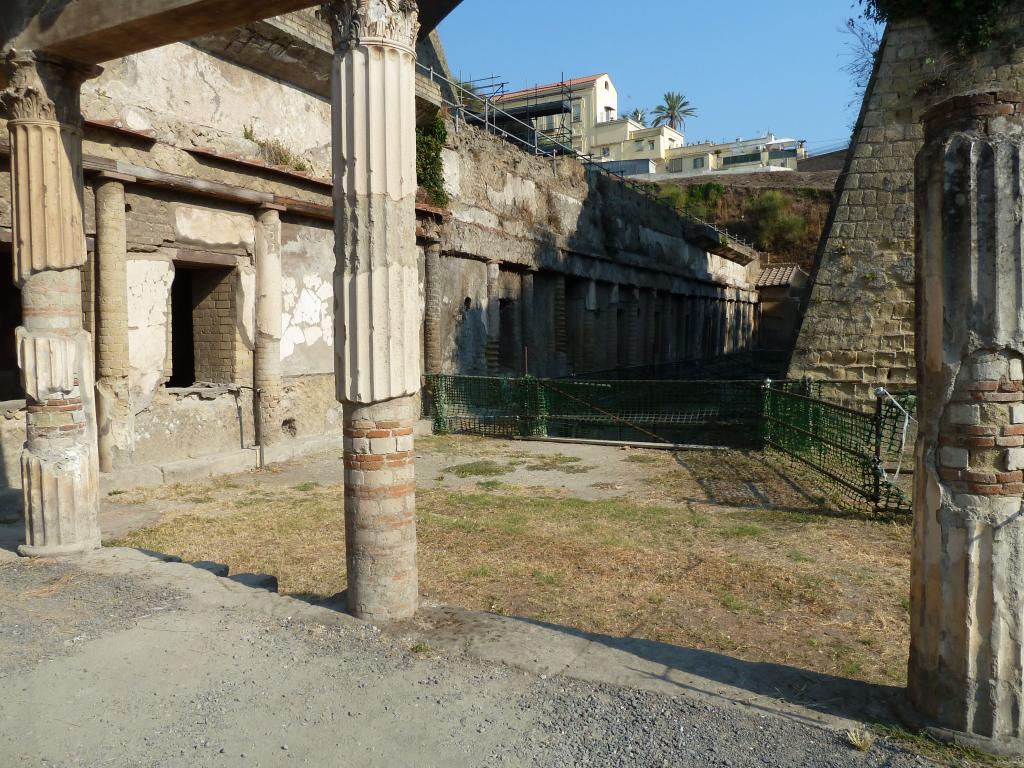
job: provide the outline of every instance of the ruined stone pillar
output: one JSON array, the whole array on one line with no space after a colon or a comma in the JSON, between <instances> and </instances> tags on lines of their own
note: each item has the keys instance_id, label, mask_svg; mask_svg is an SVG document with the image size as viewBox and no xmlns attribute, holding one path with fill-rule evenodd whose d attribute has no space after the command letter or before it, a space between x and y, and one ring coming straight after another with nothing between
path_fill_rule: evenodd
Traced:
<instances>
[{"instance_id":1,"label":"ruined stone pillar","mask_svg":"<svg viewBox=\"0 0 1024 768\"><path fill-rule=\"evenodd\" d=\"M86 260L82 197L80 85L92 72L32 52L11 54L7 61L9 87L0 96L3 115L8 118L11 161L14 279L22 291L23 325L16 330L18 361L27 402L27 437L21 461L26 543L18 549L24 555L60 555L99 546L98 507L98 466L92 341L82 324L81 267Z\"/></svg>"},{"instance_id":2,"label":"ruined stone pillar","mask_svg":"<svg viewBox=\"0 0 1024 768\"><path fill-rule=\"evenodd\" d=\"M524 373L534 372L535 376L539 369L538 365L540 358L535 347L535 296L534 289L535 271L529 270L521 275L521 301L522 335L523 345L527 351L525 365L529 367Z\"/></svg>"},{"instance_id":3,"label":"ruined stone pillar","mask_svg":"<svg viewBox=\"0 0 1024 768\"><path fill-rule=\"evenodd\" d=\"M1024 519L1021 514L1024 497L1024 337L1021 172L1024 162L1024 96L987 93L958 97L935 107L925 115L926 143L918 158L916 188L918 296L917 347L920 433L916 448L908 700L916 715L940 736L953 736L990 751L1021 753L1024 710L1022 659L1024 636Z\"/></svg>"},{"instance_id":4,"label":"ruined stone pillar","mask_svg":"<svg viewBox=\"0 0 1024 768\"><path fill-rule=\"evenodd\" d=\"M418 262L415 237L415 49L418 27L416 3L411 0L335 0L320 9L332 29L334 56L332 67L332 144L333 150L336 260L335 277L335 347L337 395L344 409L345 514L348 610L368 620L387 620L413 616L417 607L417 586L413 429L420 379Z\"/></svg>"},{"instance_id":5,"label":"ruined stone pillar","mask_svg":"<svg viewBox=\"0 0 1024 768\"><path fill-rule=\"evenodd\" d=\"M500 363L500 346L501 324L500 301L500 262L495 260L487 263L487 278L486 291L487 295L486 324L487 333L485 354L488 373L492 375L498 371Z\"/></svg>"},{"instance_id":6,"label":"ruined stone pillar","mask_svg":"<svg viewBox=\"0 0 1024 768\"><path fill-rule=\"evenodd\" d=\"M634 286L625 287L626 303L628 362L628 367L637 367L643 364L643 358L640 289Z\"/></svg>"},{"instance_id":7,"label":"ruined stone pillar","mask_svg":"<svg viewBox=\"0 0 1024 768\"><path fill-rule=\"evenodd\" d=\"M581 349L581 371L590 372L596 370L596 327L598 307L597 302L597 288L596 281L588 279L583 286L582 307Z\"/></svg>"},{"instance_id":8,"label":"ruined stone pillar","mask_svg":"<svg viewBox=\"0 0 1024 768\"><path fill-rule=\"evenodd\" d=\"M135 436L134 414L130 400L129 389L126 215L124 184L135 178L109 173L97 175L94 182L96 237L96 281L97 285L96 318L96 361L97 367L96 404L99 469L108 472L131 465Z\"/></svg>"},{"instance_id":9,"label":"ruined stone pillar","mask_svg":"<svg viewBox=\"0 0 1024 768\"><path fill-rule=\"evenodd\" d=\"M424 321L424 343L425 371L428 375L441 373L442 363L441 318L443 291L440 262L441 258L441 247L439 243L431 243L425 248L424 279L425 308Z\"/></svg>"},{"instance_id":10,"label":"ruined stone pillar","mask_svg":"<svg viewBox=\"0 0 1024 768\"><path fill-rule=\"evenodd\" d=\"M284 435L279 412L283 390L280 345L282 334L282 280L280 207L269 205L260 208L256 218L255 263L256 281L256 299L255 316L256 324L253 373L256 443L261 449L282 439Z\"/></svg>"}]
</instances>

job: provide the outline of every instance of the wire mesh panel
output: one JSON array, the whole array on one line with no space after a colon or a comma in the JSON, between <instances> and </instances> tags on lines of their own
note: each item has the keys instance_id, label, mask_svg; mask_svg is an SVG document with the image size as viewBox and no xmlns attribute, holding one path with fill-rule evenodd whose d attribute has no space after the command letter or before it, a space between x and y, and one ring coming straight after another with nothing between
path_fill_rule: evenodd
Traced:
<instances>
[{"instance_id":1,"label":"wire mesh panel","mask_svg":"<svg viewBox=\"0 0 1024 768\"><path fill-rule=\"evenodd\" d=\"M862 412L822 400L820 384L809 381L773 381L606 380L511 378L433 375L426 377L424 415L433 420L435 432L505 437L552 437L753 448L770 445L818 471L846 499L878 511L907 512L910 502L884 470L886 460L902 461L911 400L878 396L874 412Z\"/></svg>"},{"instance_id":2,"label":"wire mesh panel","mask_svg":"<svg viewBox=\"0 0 1024 768\"><path fill-rule=\"evenodd\" d=\"M799 460L820 472L843 497L858 504L869 503L875 511L906 512L910 507L909 501L898 487L889 481L882 468L883 448L887 445L895 445L898 420L886 412L880 401L874 413L861 412L795 391L798 387L783 388L771 384L764 389L764 437L767 444Z\"/></svg>"}]
</instances>

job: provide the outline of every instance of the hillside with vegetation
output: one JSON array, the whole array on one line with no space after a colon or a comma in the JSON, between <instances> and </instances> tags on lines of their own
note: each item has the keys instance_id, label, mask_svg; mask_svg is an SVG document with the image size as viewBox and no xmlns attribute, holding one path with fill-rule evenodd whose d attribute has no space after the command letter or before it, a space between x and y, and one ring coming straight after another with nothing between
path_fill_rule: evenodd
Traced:
<instances>
[{"instance_id":1,"label":"hillside with vegetation","mask_svg":"<svg viewBox=\"0 0 1024 768\"><path fill-rule=\"evenodd\" d=\"M657 183L659 196L681 211L708 221L752 243L765 254L764 263L798 263L806 272L811 270L833 198L837 174L833 172L809 173L749 174L715 178L714 182L698 179L681 179Z\"/></svg>"}]
</instances>

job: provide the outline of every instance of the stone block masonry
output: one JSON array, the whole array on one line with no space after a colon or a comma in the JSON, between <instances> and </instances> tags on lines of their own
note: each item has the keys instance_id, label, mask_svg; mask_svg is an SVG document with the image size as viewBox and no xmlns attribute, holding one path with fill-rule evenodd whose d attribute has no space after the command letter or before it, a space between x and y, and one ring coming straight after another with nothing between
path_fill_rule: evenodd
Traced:
<instances>
[{"instance_id":1,"label":"stone block masonry","mask_svg":"<svg viewBox=\"0 0 1024 768\"><path fill-rule=\"evenodd\" d=\"M914 332L914 162L924 140L920 119L927 109L947 95L979 88L1024 90L1024 36L1019 9L1005 15L996 45L961 62L942 49L928 25L917 20L889 25L861 112L813 273L813 286L789 369L792 377L808 376L836 382L832 393L852 402L865 402L877 385L897 390L915 387Z\"/></svg>"}]
</instances>

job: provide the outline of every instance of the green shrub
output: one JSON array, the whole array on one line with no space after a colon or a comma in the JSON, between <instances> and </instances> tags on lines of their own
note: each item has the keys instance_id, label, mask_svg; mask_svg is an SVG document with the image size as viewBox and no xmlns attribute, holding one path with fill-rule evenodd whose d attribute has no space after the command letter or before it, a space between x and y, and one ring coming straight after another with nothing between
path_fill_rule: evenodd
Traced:
<instances>
[{"instance_id":1,"label":"green shrub","mask_svg":"<svg viewBox=\"0 0 1024 768\"><path fill-rule=\"evenodd\" d=\"M991 42L998 21L1009 5L1009 0L860 0L866 17L877 22L893 22L914 18L925 18L946 46L962 56L987 47Z\"/></svg>"},{"instance_id":2,"label":"green shrub","mask_svg":"<svg viewBox=\"0 0 1024 768\"><path fill-rule=\"evenodd\" d=\"M683 187L673 184L667 184L662 186L659 192L659 197L673 206L680 211L705 220L715 219L726 189L722 184L711 182Z\"/></svg>"},{"instance_id":3,"label":"green shrub","mask_svg":"<svg viewBox=\"0 0 1024 768\"><path fill-rule=\"evenodd\" d=\"M444 119L437 115L426 127L416 130L416 169L418 185L426 191L432 203L440 207L447 207L451 200L445 188L442 158L442 151L448 136Z\"/></svg>"}]
</instances>

